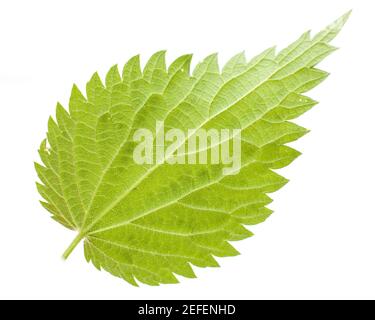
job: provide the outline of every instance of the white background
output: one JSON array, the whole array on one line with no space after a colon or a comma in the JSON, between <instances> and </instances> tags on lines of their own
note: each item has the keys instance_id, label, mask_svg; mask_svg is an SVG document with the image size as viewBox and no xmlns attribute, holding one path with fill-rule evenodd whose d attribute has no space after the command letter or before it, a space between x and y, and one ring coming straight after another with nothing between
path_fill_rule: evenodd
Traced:
<instances>
[{"instance_id":1,"label":"white background","mask_svg":"<svg viewBox=\"0 0 375 320\"><path fill-rule=\"evenodd\" d=\"M375 107L374 103L375 1L316 0L312 1L270 0L250 1L246 0L130 1L27 1L0 1L0 132L1 146L0 171L0 298L48 298L190 299L339 298L375 298L375 162L374 139ZM264 223L252 228L256 236L235 244L241 253L239 257L220 259L221 269L196 269L197 279L181 279L182 284L135 288L122 281L96 269L85 262L81 245L65 263L59 257L75 235L51 220L47 212L39 205L33 161L38 160L37 149L46 132L47 119L54 111L57 100L66 106L73 81L83 89L86 81L96 69L102 75L115 63L121 65L134 54L141 53L144 61L156 50L167 49L169 60L185 53L194 52L194 63L213 52L220 52L221 63L234 54L245 49L249 57L272 45L282 48L308 29L317 31L350 9L354 9L350 20L333 44L341 48L318 66L332 75L309 95L321 103L297 122L313 131L293 145L304 154L281 173L291 180L289 184L272 196L275 200L270 206L276 212Z\"/></svg>"}]
</instances>

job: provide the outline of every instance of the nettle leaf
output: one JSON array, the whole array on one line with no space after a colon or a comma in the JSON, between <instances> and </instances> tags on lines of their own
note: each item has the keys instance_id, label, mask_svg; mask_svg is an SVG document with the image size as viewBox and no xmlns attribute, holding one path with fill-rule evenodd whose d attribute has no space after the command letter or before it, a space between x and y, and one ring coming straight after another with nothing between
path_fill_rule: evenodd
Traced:
<instances>
[{"instance_id":1,"label":"nettle leaf","mask_svg":"<svg viewBox=\"0 0 375 320\"><path fill-rule=\"evenodd\" d=\"M42 203L55 220L78 234L64 254L65 259L83 239L86 259L99 269L103 269L135 286L139 282L151 285L179 282L175 275L194 278L193 265L200 267L218 267L215 257L235 256L239 253L228 243L253 236L244 226L263 222L272 212L266 207L271 201L269 194L281 188L288 181L274 171L290 164L300 153L286 144L303 136L307 130L290 121L299 116L315 105L315 101L303 94L327 78L327 73L314 67L335 49L329 43L338 33L348 18L349 12L312 38L307 32L289 46L276 54L274 48L268 49L248 62L243 52L235 56L220 70L216 54L210 55L190 70L192 55L185 55L178 58L167 67L164 51L156 52L141 70L139 55L131 58L120 73L116 65L111 68L103 82L96 72L87 84L85 96L75 85L72 89L68 111L58 104L56 110L56 120L49 118L47 139L42 142L39 151L43 165L34 165L41 182L36 184L43 199ZM166 163L181 148L181 144L173 146L153 163L135 163L133 155L137 146L133 138L138 129L148 129L157 136L160 132L156 125L157 121L164 123L164 130L176 128L187 133L184 142L200 129L241 129L241 165L238 174L224 174L225 163L175 164ZM157 145L153 150L169 147ZM188 156L188 151L184 148L182 156Z\"/></svg>"}]
</instances>

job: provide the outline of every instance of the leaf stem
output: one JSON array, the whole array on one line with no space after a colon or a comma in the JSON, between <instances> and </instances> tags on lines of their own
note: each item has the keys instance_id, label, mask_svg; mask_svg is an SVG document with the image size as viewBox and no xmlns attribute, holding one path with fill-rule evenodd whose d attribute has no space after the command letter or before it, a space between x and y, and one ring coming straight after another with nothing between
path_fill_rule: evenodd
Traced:
<instances>
[{"instance_id":1,"label":"leaf stem","mask_svg":"<svg viewBox=\"0 0 375 320\"><path fill-rule=\"evenodd\" d=\"M83 236L80 232L74 239L72 242L63 254L62 258L65 260L67 260L67 259L73 251L83 238Z\"/></svg>"}]
</instances>

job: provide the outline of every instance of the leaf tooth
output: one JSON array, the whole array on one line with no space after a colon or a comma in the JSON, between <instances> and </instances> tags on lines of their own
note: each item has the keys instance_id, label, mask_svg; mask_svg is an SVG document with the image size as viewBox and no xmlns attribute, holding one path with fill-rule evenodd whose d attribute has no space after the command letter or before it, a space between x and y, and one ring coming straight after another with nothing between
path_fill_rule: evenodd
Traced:
<instances>
[{"instance_id":1,"label":"leaf tooth","mask_svg":"<svg viewBox=\"0 0 375 320\"><path fill-rule=\"evenodd\" d=\"M248 67L246 56L244 51L242 51L231 58L223 67L221 75L224 81L225 82L229 81L234 78L238 75L245 71Z\"/></svg>"},{"instance_id":2,"label":"leaf tooth","mask_svg":"<svg viewBox=\"0 0 375 320\"><path fill-rule=\"evenodd\" d=\"M56 148L58 144L57 138L60 133L58 126L52 116L50 116L48 120L48 131L47 135L49 143L50 144L52 148Z\"/></svg>"},{"instance_id":3,"label":"leaf tooth","mask_svg":"<svg viewBox=\"0 0 375 320\"><path fill-rule=\"evenodd\" d=\"M243 51L242 51L238 53L228 60L226 64L224 65L223 69L228 68L228 66L231 66L231 64L236 63L241 63L245 64L247 63L244 49Z\"/></svg>"},{"instance_id":4,"label":"leaf tooth","mask_svg":"<svg viewBox=\"0 0 375 320\"><path fill-rule=\"evenodd\" d=\"M95 103L98 90L104 90L105 88L103 83L98 73L99 72L95 72L87 83L86 86L86 93L88 101L93 102Z\"/></svg>"},{"instance_id":5,"label":"leaf tooth","mask_svg":"<svg viewBox=\"0 0 375 320\"><path fill-rule=\"evenodd\" d=\"M250 225L255 225L264 222L273 212L272 210L264 206L255 208L250 206L246 207L243 207L238 209L234 212L232 214L241 224Z\"/></svg>"},{"instance_id":6,"label":"leaf tooth","mask_svg":"<svg viewBox=\"0 0 375 320\"><path fill-rule=\"evenodd\" d=\"M74 117L77 112L81 111L84 107L86 105L87 101L86 97L81 92L76 84L73 84L69 101L69 113Z\"/></svg>"},{"instance_id":7,"label":"leaf tooth","mask_svg":"<svg viewBox=\"0 0 375 320\"><path fill-rule=\"evenodd\" d=\"M236 223L234 224L235 223L231 224L231 229L229 230L228 228L229 235L228 240L233 241L237 241L245 239L253 236L254 234L243 226L244 225ZM239 254L239 253L240 252L236 253Z\"/></svg>"},{"instance_id":8,"label":"leaf tooth","mask_svg":"<svg viewBox=\"0 0 375 320\"><path fill-rule=\"evenodd\" d=\"M90 248L90 247L87 241L85 239L84 244L84 256L87 262L90 262L92 259L92 254Z\"/></svg>"},{"instance_id":9,"label":"leaf tooth","mask_svg":"<svg viewBox=\"0 0 375 320\"><path fill-rule=\"evenodd\" d=\"M140 55L136 55L134 56L128 60L124 66L122 73L122 79L124 83L129 83L142 77L142 73L140 63Z\"/></svg>"},{"instance_id":10,"label":"leaf tooth","mask_svg":"<svg viewBox=\"0 0 375 320\"><path fill-rule=\"evenodd\" d=\"M45 166L48 167L50 166L49 151L48 153L47 144L47 139L43 139L41 143L38 151L40 158Z\"/></svg>"},{"instance_id":11,"label":"leaf tooth","mask_svg":"<svg viewBox=\"0 0 375 320\"><path fill-rule=\"evenodd\" d=\"M285 64L287 62L291 59L292 59L295 54L298 50L299 48L303 47L311 42L311 30L309 30L304 33L295 41L279 52L276 58L277 62L281 65Z\"/></svg>"},{"instance_id":12,"label":"leaf tooth","mask_svg":"<svg viewBox=\"0 0 375 320\"><path fill-rule=\"evenodd\" d=\"M45 170L47 170L47 168L36 162L34 162L34 167L36 171L39 174L37 175L42 175Z\"/></svg>"},{"instance_id":13,"label":"leaf tooth","mask_svg":"<svg viewBox=\"0 0 375 320\"><path fill-rule=\"evenodd\" d=\"M132 268L127 267L129 266L124 267L119 263L108 257L112 264L114 263L116 267L109 267L106 263L102 266L99 262L93 250L95 248L99 253L105 257L105 253L100 251L99 248L93 245L93 248L91 247L89 242L85 240L84 245L84 255L87 262L91 261L95 268L96 268L100 271L103 269L117 277L119 277L126 281L132 285L137 287L139 286L134 277L134 273Z\"/></svg>"},{"instance_id":14,"label":"leaf tooth","mask_svg":"<svg viewBox=\"0 0 375 320\"><path fill-rule=\"evenodd\" d=\"M162 50L155 53L151 56L147 62L145 68L144 66L143 75L144 79L149 82L152 80L154 73L157 70L161 70L165 72L166 72L166 62L165 60L166 50Z\"/></svg>"},{"instance_id":15,"label":"leaf tooth","mask_svg":"<svg viewBox=\"0 0 375 320\"><path fill-rule=\"evenodd\" d=\"M114 85L121 82L122 80L118 69L118 65L116 64L112 66L106 75L105 80L105 84L107 89L111 89Z\"/></svg>"},{"instance_id":16,"label":"leaf tooth","mask_svg":"<svg viewBox=\"0 0 375 320\"><path fill-rule=\"evenodd\" d=\"M71 230L74 230L75 228L73 224L64 217L61 213L56 207L56 206L50 203L51 202L39 201L42 206L52 215L51 218L61 224L67 228Z\"/></svg>"},{"instance_id":17,"label":"leaf tooth","mask_svg":"<svg viewBox=\"0 0 375 320\"><path fill-rule=\"evenodd\" d=\"M211 255L211 252L214 256L218 257L235 256L236 256L240 254L233 246L226 241L217 241L217 239L214 243L211 241L207 241L207 239L201 238L201 239L194 237L194 241L196 241L198 246L207 249L208 252L210 252L209 256L210 256L216 261Z\"/></svg>"},{"instance_id":18,"label":"leaf tooth","mask_svg":"<svg viewBox=\"0 0 375 320\"><path fill-rule=\"evenodd\" d=\"M196 275L193 269L189 263L185 261L176 259L168 259L173 267L173 272L179 275L183 276L187 278L196 278Z\"/></svg>"},{"instance_id":19,"label":"leaf tooth","mask_svg":"<svg viewBox=\"0 0 375 320\"><path fill-rule=\"evenodd\" d=\"M326 79L329 75L329 73L325 71L315 68L306 68L306 69L310 75L310 80L304 83L303 83L298 87L294 89L294 92L298 94L304 93L312 89L318 85Z\"/></svg>"},{"instance_id":20,"label":"leaf tooth","mask_svg":"<svg viewBox=\"0 0 375 320\"><path fill-rule=\"evenodd\" d=\"M170 65L168 69L168 72L171 76L179 71L187 73L185 74L190 74L190 67L193 55L191 54L185 54L187 55L183 55L174 60Z\"/></svg>"},{"instance_id":21,"label":"leaf tooth","mask_svg":"<svg viewBox=\"0 0 375 320\"><path fill-rule=\"evenodd\" d=\"M136 287L140 287L139 286L134 277L132 273L126 271L122 269L124 268L118 267L118 270L120 277L132 285Z\"/></svg>"},{"instance_id":22,"label":"leaf tooth","mask_svg":"<svg viewBox=\"0 0 375 320\"><path fill-rule=\"evenodd\" d=\"M46 150L47 146L47 139L45 139L47 138L43 139L40 145L40 150Z\"/></svg>"},{"instance_id":23,"label":"leaf tooth","mask_svg":"<svg viewBox=\"0 0 375 320\"><path fill-rule=\"evenodd\" d=\"M311 29L308 30L302 34L301 38L305 40L311 40Z\"/></svg>"},{"instance_id":24,"label":"leaf tooth","mask_svg":"<svg viewBox=\"0 0 375 320\"><path fill-rule=\"evenodd\" d=\"M48 199L46 190L47 188L44 184L37 182L36 181L36 186L39 193L46 201L49 201L49 199Z\"/></svg>"},{"instance_id":25,"label":"leaf tooth","mask_svg":"<svg viewBox=\"0 0 375 320\"><path fill-rule=\"evenodd\" d=\"M271 169L279 169L284 167L288 165L301 155L302 153L288 146L276 143L270 143L265 146L258 151L255 155L256 159L261 162L267 165Z\"/></svg>"},{"instance_id":26,"label":"leaf tooth","mask_svg":"<svg viewBox=\"0 0 375 320\"><path fill-rule=\"evenodd\" d=\"M49 129L59 131L59 129L57 124L51 115L48 120L48 127Z\"/></svg>"},{"instance_id":27,"label":"leaf tooth","mask_svg":"<svg viewBox=\"0 0 375 320\"><path fill-rule=\"evenodd\" d=\"M320 55L318 55L311 60L309 62L307 65L309 67L314 67L324 59L337 50L338 50L338 47L335 47L329 44L324 44L320 43L317 45L325 46L325 47Z\"/></svg>"},{"instance_id":28,"label":"leaf tooth","mask_svg":"<svg viewBox=\"0 0 375 320\"><path fill-rule=\"evenodd\" d=\"M58 121L59 124L59 117L61 121L62 120L64 120L62 119L69 117L69 114L65 109L60 102L57 102L56 107L56 117Z\"/></svg>"},{"instance_id":29,"label":"leaf tooth","mask_svg":"<svg viewBox=\"0 0 375 320\"><path fill-rule=\"evenodd\" d=\"M204 61L199 62L196 66L193 72L193 77L198 78L199 78L205 73L214 73L219 74L220 72L218 61L218 53L213 53L202 60Z\"/></svg>"},{"instance_id":30,"label":"leaf tooth","mask_svg":"<svg viewBox=\"0 0 375 320\"><path fill-rule=\"evenodd\" d=\"M220 265L217 261L213 256L212 254L209 254L207 258L207 261L211 264L209 264L206 266L213 267L220 267Z\"/></svg>"},{"instance_id":31,"label":"leaf tooth","mask_svg":"<svg viewBox=\"0 0 375 320\"><path fill-rule=\"evenodd\" d=\"M151 279L149 275L142 274L142 273L138 271L134 276L138 281L150 286L159 286L160 284L161 283L153 279Z\"/></svg>"},{"instance_id":32,"label":"leaf tooth","mask_svg":"<svg viewBox=\"0 0 375 320\"><path fill-rule=\"evenodd\" d=\"M248 66L250 67L255 65L260 61L266 59L270 60L274 60L276 55L276 46L273 46L263 51L259 54L254 57L248 62Z\"/></svg>"},{"instance_id":33,"label":"leaf tooth","mask_svg":"<svg viewBox=\"0 0 375 320\"><path fill-rule=\"evenodd\" d=\"M165 271L160 275L161 279L160 283L163 284L175 284L179 283L179 282L175 275L169 269L165 269Z\"/></svg>"},{"instance_id":34,"label":"leaf tooth","mask_svg":"<svg viewBox=\"0 0 375 320\"><path fill-rule=\"evenodd\" d=\"M71 138L72 138L72 134L74 129L74 124L69 114L62 105L58 102L56 106L56 117L59 128L66 132L67 135Z\"/></svg>"},{"instance_id":35,"label":"leaf tooth","mask_svg":"<svg viewBox=\"0 0 375 320\"><path fill-rule=\"evenodd\" d=\"M52 215L51 218L55 221L61 224L68 229L73 230L75 230L73 226L68 222L66 220L64 217L57 215ZM45 209L48 210L45 205L42 204Z\"/></svg>"}]
</instances>

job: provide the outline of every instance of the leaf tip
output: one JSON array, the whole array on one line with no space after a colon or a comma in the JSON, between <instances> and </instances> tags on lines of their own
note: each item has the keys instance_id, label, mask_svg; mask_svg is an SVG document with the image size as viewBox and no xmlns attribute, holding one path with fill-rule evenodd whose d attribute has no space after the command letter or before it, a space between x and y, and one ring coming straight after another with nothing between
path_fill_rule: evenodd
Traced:
<instances>
[{"instance_id":1,"label":"leaf tip","mask_svg":"<svg viewBox=\"0 0 375 320\"><path fill-rule=\"evenodd\" d=\"M342 17L344 21L344 23L348 20L352 13L353 9L351 9L345 13Z\"/></svg>"},{"instance_id":2,"label":"leaf tip","mask_svg":"<svg viewBox=\"0 0 375 320\"><path fill-rule=\"evenodd\" d=\"M329 27L329 28L334 29L339 31L345 24L348 20L352 12L352 10L350 10L344 14L333 22Z\"/></svg>"}]
</instances>

